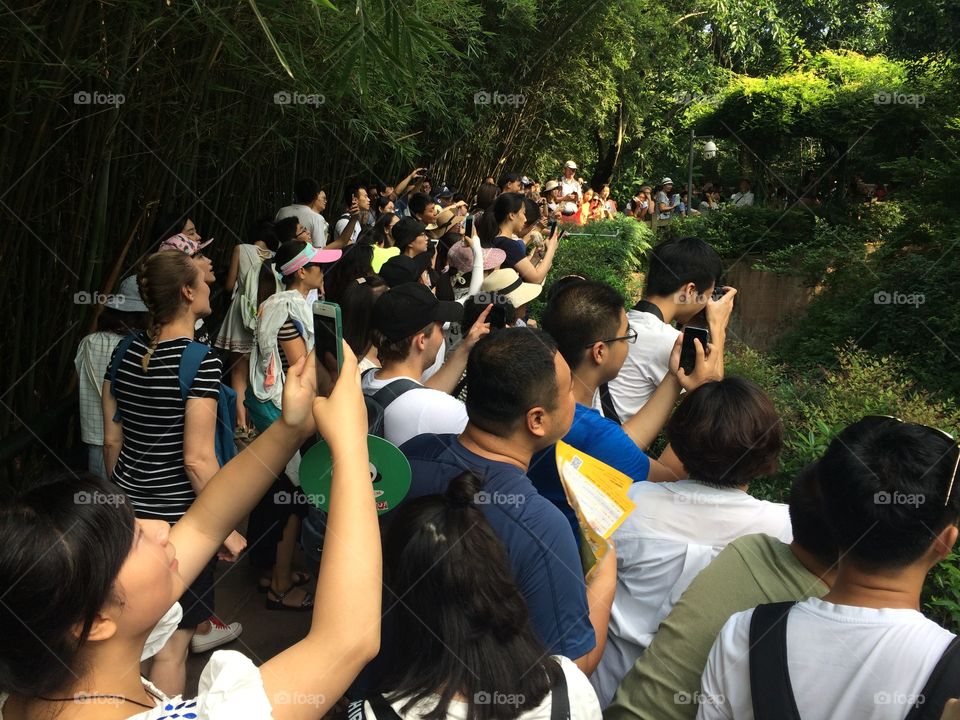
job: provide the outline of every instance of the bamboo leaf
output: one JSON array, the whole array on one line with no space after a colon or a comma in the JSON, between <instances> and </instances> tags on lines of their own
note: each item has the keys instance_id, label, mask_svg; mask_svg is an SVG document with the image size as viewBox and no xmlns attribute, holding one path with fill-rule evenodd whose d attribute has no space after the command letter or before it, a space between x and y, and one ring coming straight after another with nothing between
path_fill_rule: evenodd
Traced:
<instances>
[{"instance_id":1,"label":"bamboo leaf","mask_svg":"<svg viewBox=\"0 0 960 720\"><path fill-rule=\"evenodd\" d=\"M280 47L260 11L255 0L248 0L250 5L268 40L277 58L288 75L292 78L295 77Z\"/></svg>"}]
</instances>

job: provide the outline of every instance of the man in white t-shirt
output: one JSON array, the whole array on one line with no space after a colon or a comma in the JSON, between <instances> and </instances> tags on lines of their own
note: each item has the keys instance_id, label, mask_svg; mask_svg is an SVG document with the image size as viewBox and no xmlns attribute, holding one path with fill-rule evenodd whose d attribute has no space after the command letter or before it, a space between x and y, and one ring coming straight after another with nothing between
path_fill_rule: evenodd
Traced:
<instances>
[{"instance_id":1,"label":"man in white t-shirt","mask_svg":"<svg viewBox=\"0 0 960 720\"><path fill-rule=\"evenodd\" d=\"M314 178L304 178L297 181L294 186L294 203L282 208L277 212L275 220L281 220L290 217L296 217L300 223L310 232L313 245L318 248L324 248L328 243L328 224L322 213L326 206L327 200L326 193L320 187L319 183ZM332 243L330 247L335 248L340 246Z\"/></svg>"},{"instance_id":2,"label":"man in white t-shirt","mask_svg":"<svg viewBox=\"0 0 960 720\"><path fill-rule=\"evenodd\" d=\"M445 322L460 322L464 308L457 302L440 302L424 285L412 282L395 286L382 295L374 306L372 321L381 369L367 372L362 379L363 393L371 395L394 382L403 379L417 383L427 369L433 365L444 342L442 327ZM460 433L467 424L467 413L463 403L445 392L421 386L406 390L387 405L384 414L384 437L397 447L412 438L425 433Z\"/></svg>"},{"instance_id":3,"label":"man in white t-shirt","mask_svg":"<svg viewBox=\"0 0 960 720\"><path fill-rule=\"evenodd\" d=\"M732 303L735 293L728 292L717 301L710 299L722 270L721 258L709 244L697 238L681 238L663 242L651 251L646 279L645 298L637 303L627 314L629 325L638 335L636 342L629 345L627 358L617 377L607 385L614 409L621 420L631 417L647 402L668 372L670 354L680 332L670 323L685 324L705 309L707 326L713 336L720 336L726 329L717 325L729 318L731 309L718 307L720 303ZM604 415L613 416L604 407Z\"/></svg>"},{"instance_id":4,"label":"man in white t-shirt","mask_svg":"<svg viewBox=\"0 0 960 720\"><path fill-rule=\"evenodd\" d=\"M749 484L758 477L775 473L782 444L782 429L772 401L754 383L734 376L698 386L685 397L667 424L666 433L671 447L690 478L674 482L633 484L627 492L637 507L611 537L617 549L618 578L605 651L600 664L591 678L603 708L610 703L621 680L653 640L659 626L699 572L729 543L745 534L766 533L788 544L793 538L787 505L759 500L747 493Z\"/></svg>"},{"instance_id":5,"label":"man in white t-shirt","mask_svg":"<svg viewBox=\"0 0 960 720\"><path fill-rule=\"evenodd\" d=\"M559 202L570 202L579 203L582 196L582 186L575 176L578 169L577 165L572 159L565 162L563 170L563 177L560 182L561 189Z\"/></svg>"},{"instance_id":6,"label":"man in white t-shirt","mask_svg":"<svg viewBox=\"0 0 960 720\"><path fill-rule=\"evenodd\" d=\"M742 207L753 206L754 202L754 194L751 189L751 183L748 179L744 178L739 181L739 191L731 196L730 200L731 206Z\"/></svg>"},{"instance_id":7,"label":"man in white t-shirt","mask_svg":"<svg viewBox=\"0 0 960 720\"><path fill-rule=\"evenodd\" d=\"M957 540L960 493L956 481L960 450L954 440L937 429L873 415L849 426L832 442L816 467L826 517L841 551L837 578L824 598L810 598L792 606L766 605L733 615L723 627L711 651L703 674L698 719L728 718L755 718L754 699L768 717L791 717L790 702L804 720L853 719L902 720L917 703L932 717L939 718L942 707L930 706L937 695L926 684L954 635L919 612L921 592L927 573L947 556ZM955 695L957 677L945 677L951 695ZM761 680L754 689L751 677Z\"/></svg>"},{"instance_id":8,"label":"man in white t-shirt","mask_svg":"<svg viewBox=\"0 0 960 720\"><path fill-rule=\"evenodd\" d=\"M346 204L345 210L335 223L334 234L334 240L330 243L330 247L345 247L350 244L355 243L363 227L362 220L370 209L370 200L365 188L359 184L348 185L345 192Z\"/></svg>"}]
</instances>

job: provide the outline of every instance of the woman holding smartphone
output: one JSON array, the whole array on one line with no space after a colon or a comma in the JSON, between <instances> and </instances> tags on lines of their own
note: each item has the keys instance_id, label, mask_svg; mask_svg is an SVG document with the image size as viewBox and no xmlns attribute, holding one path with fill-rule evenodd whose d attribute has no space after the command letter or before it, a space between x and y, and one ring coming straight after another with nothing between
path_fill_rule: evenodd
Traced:
<instances>
[{"instance_id":1,"label":"woman holding smartphone","mask_svg":"<svg viewBox=\"0 0 960 720\"><path fill-rule=\"evenodd\" d=\"M0 510L0 584L5 590L0 616L0 719L11 720L38 718L89 720L156 720L179 717L297 720L324 716L379 647L381 595L381 549L366 447L366 416L355 358L345 345L343 369L330 398L316 398L314 358L302 358L288 373L281 419L213 477L205 491L173 527L162 521L135 518L126 496L108 484L90 476L62 478L36 487ZM139 675L140 659L152 652L181 611L175 601L196 578L230 532L268 488L289 457L317 429L327 439L334 457L328 537L319 570L318 601L307 637L258 667L238 651L217 651L202 673L197 698L167 697Z\"/></svg>"}]
</instances>

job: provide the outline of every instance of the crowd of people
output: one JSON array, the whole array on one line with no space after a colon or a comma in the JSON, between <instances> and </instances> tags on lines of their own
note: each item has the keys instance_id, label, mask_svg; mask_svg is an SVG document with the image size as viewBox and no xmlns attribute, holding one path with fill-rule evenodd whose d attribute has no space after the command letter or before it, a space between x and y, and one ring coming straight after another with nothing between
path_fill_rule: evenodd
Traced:
<instances>
[{"instance_id":1,"label":"crowd of people","mask_svg":"<svg viewBox=\"0 0 960 720\"><path fill-rule=\"evenodd\" d=\"M751 496L750 483L777 470L784 432L772 401L756 383L724 373L725 336L738 290L722 285L720 256L698 237L668 239L650 250L643 297L633 305L611 286L576 274L548 281L563 225L619 212L607 188L584 191L571 161L542 188L518 173L483 183L469 200L415 171L392 187L352 185L327 221L328 194L313 178L296 181L292 204L255 222L232 253L225 284L232 297L220 327L212 327L211 286L217 281L201 232L188 214L163 214L155 224L155 249L120 286L77 351L82 439L88 450L88 473L48 478L0 510L0 718L279 718L320 718L345 699L349 720L578 720L659 718L933 718L956 711L958 639L918 611L926 573L951 552L958 535L960 447L943 431L886 417L866 417L844 429L819 459L796 476L786 505ZM186 657L236 640L243 628L218 617L214 595L216 564L246 555L256 565L265 613L310 612L306 637L258 666L238 650L213 653L193 694L186 689ZM556 445L560 440L628 476L634 509L612 535L610 551L585 575L580 521L557 470ZM294 570L310 507L301 489L301 456L320 434L332 454L331 486L317 573ZM367 444L371 406L383 411L378 432L402 451L413 473L400 505L378 519ZM337 302L343 317L342 366L316 355L312 301ZM666 178L657 191L642 189L625 210L637 217L672 212L687 203ZM704 328L710 340L694 342L695 363L681 367L685 328ZM545 302L538 324L526 310L540 296ZM742 183L735 204L752 204L749 183Z\"/></svg>"}]
</instances>

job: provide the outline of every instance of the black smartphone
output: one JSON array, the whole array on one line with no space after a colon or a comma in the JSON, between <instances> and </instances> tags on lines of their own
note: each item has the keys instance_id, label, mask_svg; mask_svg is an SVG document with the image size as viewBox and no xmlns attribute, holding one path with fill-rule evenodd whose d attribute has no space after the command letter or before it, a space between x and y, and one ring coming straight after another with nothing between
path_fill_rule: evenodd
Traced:
<instances>
[{"instance_id":1,"label":"black smartphone","mask_svg":"<svg viewBox=\"0 0 960 720\"><path fill-rule=\"evenodd\" d=\"M317 301L313 305L316 362L317 372L317 394L328 398L333 389L333 380L327 368L328 357L336 359L336 365L338 374L343 365L341 309L338 304L325 301Z\"/></svg>"},{"instance_id":2,"label":"black smartphone","mask_svg":"<svg viewBox=\"0 0 960 720\"><path fill-rule=\"evenodd\" d=\"M688 375L693 374L696 363L696 347L694 343L694 339L699 339L702 346L705 352L710 339L710 335L709 330L705 328L686 325L683 330L683 336L679 366Z\"/></svg>"},{"instance_id":3,"label":"black smartphone","mask_svg":"<svg viewBox=\"0 0 960 720\"><path fill-rule=\"evenodd\" d=\"M549 232L548 234L548 238L553 237L554 233L555 234L558 222L557 218L550 218L548 225Z\"/></svg>"},{"instance_id":4,"label":"black smartphone","mask_svg":"<svg viewBox=\"0 0 960 720\"><path fill-rule=\"evenodd\" d=\"M473 235L474 219L472 215L467 215L465 219L464 227L465 235L469 240Z\"/></svg>"}]
</instances>

